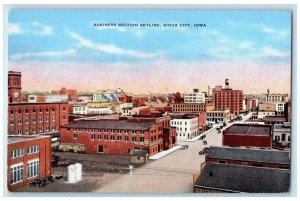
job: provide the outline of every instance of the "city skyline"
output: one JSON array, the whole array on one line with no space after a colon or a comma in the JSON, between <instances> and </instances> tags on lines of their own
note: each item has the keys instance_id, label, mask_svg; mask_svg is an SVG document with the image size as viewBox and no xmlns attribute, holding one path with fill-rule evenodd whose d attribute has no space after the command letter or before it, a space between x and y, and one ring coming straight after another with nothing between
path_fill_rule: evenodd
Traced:
<instances>
[{"instance_id":1,"label":"city skyline","mask_svg":"<svg viewBox=\"0 0 300 201\"><path fill-rule=\"evenodd\" d=\"M263 93L268 89L275 93L290 93L291 87L291 16L289 12L269 11L136 11L59 10L12 10L9 16L8 32L9 36L8 51L8 58L9 70L22 71L23 90L49 91L63 87L92 92L103 89L116 89L120 87L125 91L136 93L158 92L162 93L173 92L190 92L194 88L198 88L202 91L207 91L208 86L224 85L224 79L229 78L231 88L242 90L246 93ZM162 27L100 26L93 25L104 23L160 24ZM164 27L163 24L191 24L190 27ZM192 26L200 23L207 25L201 28Z\"/></svg>"}]
</instances>

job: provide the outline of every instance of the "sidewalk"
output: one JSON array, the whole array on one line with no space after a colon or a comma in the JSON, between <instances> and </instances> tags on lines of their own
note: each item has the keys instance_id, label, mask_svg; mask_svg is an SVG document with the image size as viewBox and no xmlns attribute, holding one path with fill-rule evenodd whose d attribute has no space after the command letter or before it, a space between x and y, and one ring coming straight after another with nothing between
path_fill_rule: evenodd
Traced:
<instances>
[{"instance_id":1,"label":"sidewalk","mask_svg":"<svg viewBox=\"0 0 300 201\"><path fill-rule=\"evenodd\" d=\"M178 145L174 147L165 151L162 151L150 157L149 158L149 159L154 160L160 159L161 158L175 151L176 151L182 147L181 145Z\"/></svg>"}]
</instances>

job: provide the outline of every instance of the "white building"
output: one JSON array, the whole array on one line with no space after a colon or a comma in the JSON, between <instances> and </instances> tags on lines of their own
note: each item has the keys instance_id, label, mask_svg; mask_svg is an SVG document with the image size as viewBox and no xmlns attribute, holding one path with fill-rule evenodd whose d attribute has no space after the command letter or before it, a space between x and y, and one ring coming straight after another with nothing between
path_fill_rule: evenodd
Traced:
<instances>
[{"instance_id":1,"label":"white building","mask_svg":"<svg viewBox=\"0 0 300 201\"><path fill-rule=\"evenodd\" d=\"M226 110L216 110L208 111L207 114L207 119L208 123L214 123L218 122L216 123L226 122L230 120L230 110L228 109Z\"/></svg>"},{"instance_id":2,"label":"white building","mask_svg":"<svg viewBox=\"0 0 300 201\"><path fill-rule=\"evenodd\" d=\"M283 102L276 102L276 112L284 112L285 108L285 103Z\"/></svg>"},{"instance_id":3,"label":"white building","mask_svg":"<svg viewBox=\"0 0 300 201\"><path fill-rule=\"evenodd\" d=\"M37 95L28 95L28 102L33 103L33 102L37 102Z\"/></svg>"},{"instance_id":4,"label":"white building","mask_svg":"<svg viewBox=\"0 0 300 201\"><path fill-rule=\"evenodd\" d=\"M46 102L63 102L68 101L68 95L64 95L56 94L58 95L54 94L56 95L47 95L46 98Z\"/></svg>"},{"instance_id":5,"label":"white building","mask_svg":"<svg viewBox=\"0 0 300 201\"><path fill-rule=\"evenodd\" d=\"M282 124L274 124L273 131L273 140L278 142L287 144L290 143L290 139L291 131L290 123L288 122L286 122Z\"/></svg>"},{"instance_id":6,"label":"white building","mask_svg":"<svg viewBox=\"0 0 300 201\"><path fill-rule=\"evenodd\" d=\"M179 139L186 140L191 139L197 136L198 134L198 117L187 117L189 118L178 119L174 119L170 121L170 126L175 127L176 127L176 138Z\"/></svg>"},{"instance_id":7,"label":"white building","mask_svg":"<svg viewBox=\"0 0 300 201\"><path fill-rule=\"evenodd\" d=\"M83 104L79 104L81 105L73 105L73 113L76 114L87 114L87 105Z\"/></svg>"},{"instance_id":8,"label":"white building","mask_svg":"<svg viewBox=\"0 0 300 201\"><path fill-rule=\"evenodd\" d=\"M265 101L268 102L287 102L288 100L288 94L267 94L265 98Z\"/></svg>"},{"instance_id":9,"label":"white building","mask_svg":"<svg viewBox=\"0 0 300 201\"><path fill-rule=\"evenodd\" d=\"M111 108L87 108L87 114L97 114L101 115L108 114L112 114L112 112Z\"/></svg>"},{"instance_id":10,"label":"white building","mask_svg":"<svg viewBox=\"0 0 300 201\"><path fill-rule=\"evenodd\" d=\"M266 116L275 116L275 112L273 111L258 111L257 118L258 119L262 119Z\"/></svg>"},{"instance_id":11,"label":"white building","mask_svg":"<svg viewBox=\"0 0 300 201\"><path fill-rule=\"evenodd\" d=\"M184 93L184 103L205 103L205 94L200 92L199 91L198 89L194 89L192 93Z\"/></svg>"},{"instance_id":12,"label":"white building","mask_svg":"<svg viewBox=\"0 0 300 201\"><path fill-rule=\"evenodd\" d=\"M148 106L142 106L140 107L123 107L121 110L121 114L122 116L126 116L139 115L140 114L140 110L142 109L146 109L150 107Z\"/></svg>"}]
</instances>

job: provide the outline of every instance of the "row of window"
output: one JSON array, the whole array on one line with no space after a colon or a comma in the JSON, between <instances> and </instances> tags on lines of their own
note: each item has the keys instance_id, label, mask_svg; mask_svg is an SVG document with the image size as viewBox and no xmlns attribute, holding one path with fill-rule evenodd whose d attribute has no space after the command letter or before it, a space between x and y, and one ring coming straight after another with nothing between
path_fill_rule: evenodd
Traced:
<instances>
[{"instance_id":1,"label":"row of window","mask_svg":"<svg viewBox=\"0 0 300 201\"><path fill-rule=\"evenodd\" d=\"M15 110L20 114L22 113L22 109L17 109L19 110ZM14 109L11 109L10 112L10 114L14 114ZM29 110L31 110L27 108L26 110L25 108L25 113L29 113ZM39 111L40 112L42 113L43 112L43 108L40 108ZM35 113L36 111L35 107L34 109L33 107L32 112ZM47 108L44 110L47 112L49 112L49 109ZM52 108L52 112L56 111L55 110L55 108ZM63 111L65 111L65 109L67 108L63 107Z\"/></svg>"},{"instance_id":2,"label":"row of window","mask_svg":"<svg viewBox=\"0 0 300 201\"><path fill-rule=\"evenodd\" d=\"M182 125L182 121L171 121L171 125ZM187 122L183 122L186 123L183 125L187 125Z\"/></svg>"},{"instance_id":3,"label":"row of window","mask_svg":"<svg viewBox=\"0 0 300 201\"><path fill-rule=\"evenodd\" d=\"M41 127L39 127L39 131L40 133L46 131L44 132L49 132L50 130L49 131L49 126L45 126L45 128ZM22 135L22 129L18 129L17 132L18 135ZM32 128L32 133L36 133L37 132L37 128ZM29 134L29 128L25 128L25 134ZM14 130L10 130L10 135L14 135L15 133L15 131ZM52 126L51 129L52 131L56 131L56 127L54 126Z\"/></svg>"},{"instance_id":4,"label":"row of window","mask_svg":"<svg viewBox=\"0 0 300 201\"><path fill-rule=\"evenodd\" d=\"M15 158L24 156L24 150L22 147L21 149L13 150L11 152L11 158ZM27 148L27 153L29 154L38 153L40 148L39 149L39 145L34 145L36 146L31 146Z\"/></svg>"},{"instance_id":5,"label":"row of window","mask_svg":"<svg viewBox=\"0 0 300 201\"><path fill-rule=\"evenodd\" d=\"M17 121L18 125L21 125L22 123L22 119L18 119ZM14 125L15 124L15 120L10 120L10 125ZM39 122L43 122L43 118L41 117L39 118L38 119ZM29 119L25 119L25 124L29 124ZM49 118L47 116L45 119L45 122L49 122ZM36 123L36 118L33 118L32 121L32 123ZM52 122L55 122L55 117L52 117ZM65 116L63 116L63 119L65 119Z\"/></svg>"},{"instance_id":6,"label":"row of window","mask_svg":"<svg viewBox=\"0 0 300 201\"><path fill-rule=\"evenodd\" d=\"M13 167L12 166L10 170L11 174L11 184L17 183L18 182L23 181L24 175L23 164L18 166ZM39 171L40 167L38 159L37 161L28 162L27 166L28 172L28 178L32 178L40 175Z\"/></svg>"},{"instance_id":7,"label":"row of window","mask_svg":"<svg viewBox=\"0 0 300 201\"><path fill-rule=\"evenodd\" d=\"M105 133L110 132L121 134L122 132L122 130L118 129L117 130L115 129L116 130L106 129L91 129L85 128L87 129L77 128L78 129L74 128L73 130L79 132L85 131L88 132L101 132ZM135 134L137 133L137 130L131 130L132 133ZM128 130L124 130L124 133L127 134L128 134ZM140 134L144 134L144 131L139 131ZM67 131L69 131L72 129L68 128Z\"/></svg>"},{"instance_id":8,"label":"row of window","mask_svg":"<svg viewBox=\"0 0 300 201\"><path fill-rule=\"evenodd\" d=\"M121 136L115 136L111 135L110 138L110 140L114 141L116 139L118 141L122 141L123 139L123 137ZM78 139L78 134L74 133L73 135L73 139ZM137 137L131 137L131 141L135 142L137 141ZM104 135L103 138L103 140L108 140L109 136L108 138L108 135ZM102 136L101 135L97 135L97 140L101 140L102 138ZM139 142L144 142L144 137L140 137L139 140ZM96 135L91 135L91 139L94 140L96 139ZM125 136L124 139L124 141L129 141L129 137L127 136Z\"/></svg>"}]
</instances>

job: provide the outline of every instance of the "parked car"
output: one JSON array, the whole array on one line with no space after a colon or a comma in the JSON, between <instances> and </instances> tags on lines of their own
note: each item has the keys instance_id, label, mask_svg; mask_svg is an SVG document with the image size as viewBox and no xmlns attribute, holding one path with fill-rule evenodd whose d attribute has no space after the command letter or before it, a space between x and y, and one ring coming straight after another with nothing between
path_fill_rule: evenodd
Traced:
<instances>
[{"instance_id":1,"label":"parked car","mask_svg":"<svg viewBox=\"0 0 300 201\"><path fill-rule=\"evenodd\" d=\"M31 187L35 187L39 188L44 186L48 183L45 182L41 179L36 179L33 181L28 183L28 186Z\"/></svg>"},{"instance_id":2,"label":"parked car","mask_svg":"<svg viewBox=\"0 0 300 201\"><path fill-rule=\"evenodd\" d=\"M224 121L223 126L224 127L228 126L227 125Z\"/></svg>"},{"instance_id":3,"label":"parked car","mask_svg":"<svg viewBox=\"0 0 300 201\"><path fill-rule=\"evenodd\" d=\"M187 148L190 146L186 145L182 145L181 150L189 149Z\"/></svg>"},{"instance_id":4,"label":"parked car","mask_svg":"<svg viewBox=\"0 0 300 201\"><path fill-rule=\"evenodd\" d=\"M203 145L207 145L207 141L205 140L203 140Z\"/></svg>"},{"instance_id":5,"label":"parked car","mask_svg":"<svg viewBox=\"0 0 300 201\"><path fill-rule=\"evenodd\" d=\"M205 134L199 137L201 138L198 139L202 140L207 136Z\"/></svg>"},{"instance_id":6,"label":"parked car","mask_svg":"<svg viewBox=\"0 0 300 201\"><path fill-rule=\"evenodd\" d=\"M53 183L54 182L54 178L51 176L46 177L42 178L43 182L47 184Z\"/></svg>"},{"instance_id":7,"label":"parked car","mask_svg":"<svg viewBox=\"0 0 300 201\"><path fill-rule=\"evenodd\" d=\"M199 151L199 155L202 155L207 153L209 149L208 147L205 147L203 150Z\"/></svg>"},{"instance_id":8,"label":"parked car","mask_svg":"<svg viewBox=\"0 0 300 201\"><path fill-rule=\"evenodd\" d=\"M218 130L217 134L220 134L221 132L221 130Z\"/></svg>"}]
</instances>

